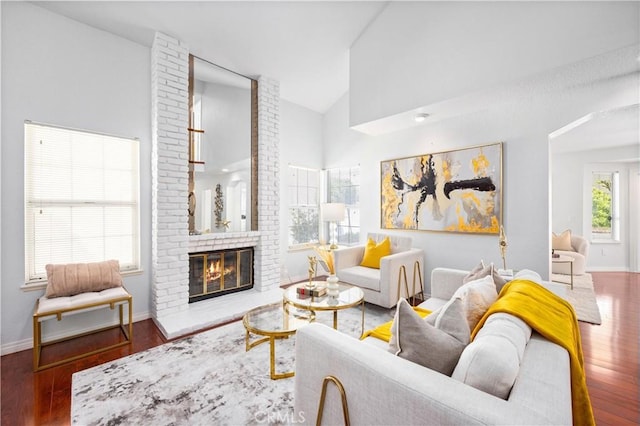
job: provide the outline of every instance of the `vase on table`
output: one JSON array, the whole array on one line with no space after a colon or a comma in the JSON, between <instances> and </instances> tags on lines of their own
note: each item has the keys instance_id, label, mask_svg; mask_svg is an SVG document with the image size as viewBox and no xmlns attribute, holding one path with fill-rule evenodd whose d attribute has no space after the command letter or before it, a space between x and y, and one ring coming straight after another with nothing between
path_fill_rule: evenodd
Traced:
<instances>
[{"instance_id":1,"label":"vase on table","mask_svg":"<svg viewBox=\"0 0 640 426\"><path fill-rule=\"evenodd\" d=\"M327 292L328 296L333 297L337 297L339 293L339 286L338 284L339 280L338 278L335 274L331 274L326 280L326 284Z\"/></svg>"}]
</instances>

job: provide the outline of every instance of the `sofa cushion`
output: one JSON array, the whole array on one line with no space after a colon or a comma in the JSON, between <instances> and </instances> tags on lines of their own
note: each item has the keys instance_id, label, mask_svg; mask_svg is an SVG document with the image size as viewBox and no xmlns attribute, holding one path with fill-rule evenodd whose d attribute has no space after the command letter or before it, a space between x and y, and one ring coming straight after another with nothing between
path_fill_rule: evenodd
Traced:
<instances>
[{"instance_id":1,"label":"sofa cushion","mask_svg":"<svg viewBox=\"0 0 640 426\"><path fill-rule=\"evenodd\" d=\"M400 357L419 364L448 376L452 374L460 356L469 339L469 330L466 324L460 299L451 300L433 319L434 326L416 314L407 301L401 298L397 306L396 315L391 330L391 338L389 344L389 351Z\"/></svg>"},{"instance_id":2,"label":"sofa cushion","mask_svg":"<svg viewBox=\"0 0 640 426\"><path fill-rule=\"evenodd\" d=\"M391 254L391 244L389 238L387 237L381 243L376 243L373 239L369 238L366 245L362 261L360 265L366 267L380 269L380 259Z\"/></svg>"},{"instance_id":3,"label":"sofa cushion","mask_svg":"<svg viewBox=\"0 0 640 426\"><path fill-rule=\"evenodd\" d=\"M380 270L378 269L360 266L355 266L347 268L341 269L339 273L339 279L344 282L351 283L357 283L358 287L364 288L379 292L380 290Z\"/></svg>"},{"instance_id":4,"label":"sofa cushion","mask_svg":"<svg viewBox=\"0 0 640 426\"><path fill-rule=\"evenodd\" d=\"M461 286L453 295L453 299L461 299L463 308L470 330L473 330L481 318L487 310L497 299L498 294L491 274L477 280L471 281Z\"/></svg>"},{"instance_id":5,"label":"sofa cushion","mask_svg":"<svg viewBox=\"0 0 640 426\"><path fill-rule=\"evenodd\" d=\"M490 316L476 336L473 342L466 347L461 355L452 375L453 378L473 387L501 398L507 399L518 375L526 346L531 336L531 328L523 321L509 314L499 313Z\"/></svg>"},{"instance_id":6,"label":"sofa cushion","mask_svg":"<svg viewBox=\"0 0 640 426\"><path fill-rule=\"evenodd\" d=\"M566 230L559 234L552 233L552 249L555 250L574 251L574 250L571 244L571 230Z\"/></svg>"},{"instance_id":7,"label":"sofa cushion","mask_svg":"<svg viewBox=\"0 0 640 426\"><path fill-rule=\"evenodd\" d=\"M484 265L484 262L481 260L480 264L470 271L463 279L463 283L467 283L491 275L494 283L496 287L496 291L499 293L506 283L507 282L503 277L498 274L498 272L493 263L491 263L488 265Z\"/></svg>"},{"instance_id":8,"label":"sofa cushion","mask_svg":"<svg viewBox=\"0 0 640 426\"><path fill-rule=\"evenodd\" d=\"M515 274L513 278L516 279L523 279L535 282L539 284L543 281L540 275L536 272L532 270L526 269L522 269Z\"/></svg>"},{"instance_id":9,"label":"sofa cushion","mask_svg":"<svg viewBox=\"0 0 640 426\"><path fill-rule=\"evenodd\" d=\"M68 264L48 264L45 266L48 281L45 293L46 298L65 296L73 296L81 293L90 292L98 292L106 289L123 286L120 272L118 260L109 260L103 262Z\"/></svg>"}]
</instances>

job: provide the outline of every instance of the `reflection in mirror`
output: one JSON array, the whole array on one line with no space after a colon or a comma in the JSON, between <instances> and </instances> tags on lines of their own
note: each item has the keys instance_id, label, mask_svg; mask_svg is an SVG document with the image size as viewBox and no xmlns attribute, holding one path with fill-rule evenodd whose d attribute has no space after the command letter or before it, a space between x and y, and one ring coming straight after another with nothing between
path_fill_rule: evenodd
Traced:
<instances>
[{"instance_id":1,"label":"reflection in mirror","mask_svg":"<svg viewBox=\"0 0 640 426\"><path fill-rule=\"evenodd\" d=\"M257 126L252 123L254 119L255 99L257 85L255 81L191 55L190 66L190 114L189 137L190 144L189 161L189 188L190 194L189 227L192 234L215 232L255 230L255 196L257 192L256 171Z\"/></svg>"}]
</instances>

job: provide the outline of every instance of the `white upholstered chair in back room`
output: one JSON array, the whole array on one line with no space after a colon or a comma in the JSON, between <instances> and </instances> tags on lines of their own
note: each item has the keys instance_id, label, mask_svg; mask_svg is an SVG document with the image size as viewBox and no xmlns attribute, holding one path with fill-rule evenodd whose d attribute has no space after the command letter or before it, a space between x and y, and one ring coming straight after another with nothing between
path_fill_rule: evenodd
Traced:
<instances>
[{"instance_id":1,"label":"white upholstered chair in back room","mask_svg":"<svg viewBox=\"0 0 640 426\"><path fill-rule=\"evenodd\" d=\"M586 265L590 244L588 240L581 236L573 234L570 234L570 247L561 247L557 246L556 238L552 238L552 245L555 254L567 256L573 258L573 275L583 275L586 271ZM571 272L571 265L567 263L552 263L552 273L569 275ZM554 235L554 237L561 237L566 231L558 236Z\"/></svg>"}]
</instances>

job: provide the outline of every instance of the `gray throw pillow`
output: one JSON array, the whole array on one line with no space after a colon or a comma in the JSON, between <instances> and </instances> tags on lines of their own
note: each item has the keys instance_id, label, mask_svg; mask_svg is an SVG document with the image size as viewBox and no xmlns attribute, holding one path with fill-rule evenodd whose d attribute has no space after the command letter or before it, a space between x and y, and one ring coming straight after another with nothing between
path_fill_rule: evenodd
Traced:
<instances>
[{"instance_id":1,"label":"gray throw pillow","mask_svg":"<svg viewBox=\"0 0 640 426\"><path fill-rule=\"evenodd\" d=\"M478 265L467 274L463 279L463 283L467 283L491 275L495 284L497 293L500 293L507 281L503 277L498 274L497 270L491 262L489 265L484 265L482 260L479 265Z\"/></svg>"},{"instance_id":2,"label":"gray throw pillow","mask_svg":"<svg viewBox=\"0 0 640 426\"><path fill-rule=\"evenodd\" d=\"M391 338L389 344L389 351L402 358L409 360L446 375L451 376L461 354L469 340L470 332L460 299L452 299L434 317L433 313L427 321L417 315L406 300L401 299L397 306L396 315L391 330Z\"/></svg>"}]
</instances>

